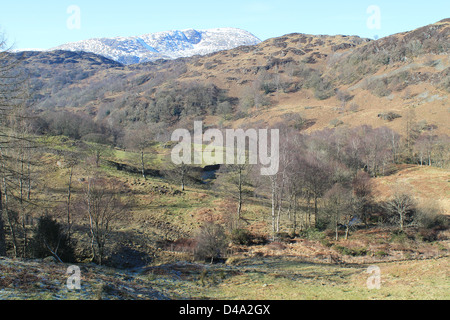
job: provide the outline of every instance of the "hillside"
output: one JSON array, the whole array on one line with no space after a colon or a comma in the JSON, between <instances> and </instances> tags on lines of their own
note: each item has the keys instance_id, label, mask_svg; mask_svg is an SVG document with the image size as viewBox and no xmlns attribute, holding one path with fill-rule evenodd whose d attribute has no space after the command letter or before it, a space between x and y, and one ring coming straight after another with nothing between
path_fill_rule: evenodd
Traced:
<instances>
[{"instance_id":1,"label":"hillside","mask_svg":"<svg viewBox=\"0 0 450 320\"><path fill-rule=\"evenodd\" d=\"M234 28L216 28L218 29L198 30L191 29L178 31L179 30L146 34L141 36L93 39L61 45L51 50L84 51L94 53L114 60L126 64L132 64L153 61L160 59L174 59L182 57L188 57L196 55L204 55L223 50L227 50L240 46L257 44L261 41L256 37L247 31Z\"/></svg>"},{"instance_id":2,"label":"hillside","mask_svg":"<svg viewBox=\"0 0 450 320\"><path fill-rule=\"evenodd\" d=\"M220 119L215 108L222 101L230 101L234 114L238 113L244 119L228 122L233 127L241 124L276 123L290 114L299 114L313 124L308 131L333 127L337 124L351 127L366 124L376 127L387 126L403 134L405 118L409 110L414 110L416 117L424 124L435 128L437 134L450 133L446 124L448 111L446 107L449 93L449 44L450 23L448 19L410 32L394 35L374 41L353 36L320 36L300 34L292 34L268 40L253 46L246 46L207 55L169 61L165 60L129 66L123 66L107 63L99 67L81 55L74 61L66 57L63 52L25 54L26 68L31 71L30 82L34 92L34 105L40 112L55 108L79 111L117 123L159 121L149 115L161 99L190 87L202 88L212 86L224 94L208 102L200 112L195 111L194 115L211 115L210 122L217 123ZM389 122L378 116L386 113L396 114L401 117ZM177 113L170 113L169 125L175 124ZM59 56L57 60L50 60L49 55ZM40 73L34 73L31 69L39 69ZM47 94L51 86L52 95ZM48 60L57 62L49 65Z\"/></svg>"},{"instance_id":3,"label":"hillside","mask_svg":"<svg viewBox=\"0 0 450 320\"><path fill-rule=\"evenodd\" d=\"M415 198L422 203L426 203L426 201L434 200L440 203L441 207L444 211L444 213L450 216L450 189L448 186L450 179L450 174L447 170L423 166L405 166L407 167L389 176L377 179L376 186L378 197L386 199L395 191L395 187L400 185L411 190Z\"/></svg>"},{"instance_id":4,"label":"hillside","mask_svg":"<svg viewBox=\"0 0 450 320\"><path fill-rule=\"evenodd\" d=\"M8 68L9 58L16 58L24 81L18 87L0 72L0 79L20 105L6 103L0 110L1 155L0 178L1 221L0 299L263 299L428 299L449 297L448 264L450 248L449 166L450 18L425 27L373 41L355 36L290 34L252 45L191 57L127 64L92 53L66 51L7 53L0 57ZM204 128L279 128L281 134L278 173L262 177L253 166L188 164L175 165L169 157L176 143L170 139L174 128L193 129L194 120L204 120ZM65 290L67 262L81 266L83 286L79 291ZM373 291L367 287L367 267L376 265L382 269L382 289Z\"/></svg>"},{"instance_id":5,"label":"hillside","mask_svg":"<svg viewBox=\"0 0 450 320\"><path fill-rule=\"evenodd\" d=\"M57 137L43 139L46 150L39 158L42 173L34 191L34 202L55 204L50 214L64 221L64 203L66 198L70 159L75 156L88 159L75 166L72 185L74 217L77 221L73 233L77 241L79 260L74 264L81 268L81 290L68 290L66 286L68 276L67 268L74 263L58 263L51 257L40 259L0 258L0 299L11 300L22 299L43 300L126 300L207 299L255 300L278 299L336 300L347 299L445 299L449 293L448 266L450 245L448 230L440 231L438 241L427 241L414 231L408 232L408 237L398 236L394 231L382 226L375 228L354 230L349 239L335 241L332 236L315 232L305 232L295 239L246 245L230 245L225 263L206 263L193 258L192 241L204 221L226 221L231 206L223 191L197 183L189 183L184 192L179 192L179 185L166 177L149 177L146 181L138 174L116 169L109 161L133 164L135 160L133 153L118 149L106 156L99 167L92 166L83 144ZM88 178L93 175L102 177L124 187L126 197L134 200L129 211L112 225L113 234L108 240L107 266L99 266L90 262L89 247L82 210L82 203ZM393 180L403 179L424 198L433 199L446 195L447 172L434 168L404 167L393 175L376 179L376 185L391 187ZM246 228L257 234L270 234L270 220L266 201L253 199L245 204ZM368 290L367 285L367 267L377 265L382 269L382 285L380 290ZM419 184L419 179L433 181L426 190ZM149 159L148 165L157 169L155 159ZM389 190L381 189L378 197L385 197Z\"/></svg>"}]
</instances>

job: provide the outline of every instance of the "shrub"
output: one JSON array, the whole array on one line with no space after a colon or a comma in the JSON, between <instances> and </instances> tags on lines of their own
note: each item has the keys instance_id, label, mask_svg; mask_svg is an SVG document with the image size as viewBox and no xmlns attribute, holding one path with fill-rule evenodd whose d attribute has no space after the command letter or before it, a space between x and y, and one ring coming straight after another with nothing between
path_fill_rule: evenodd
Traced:
<instances>
[{"instance_id":1,"label":"shrub","mask_svg":"<svg viewBox=\"0 0 450 320\"><path fill-rule=\"evenodd\" d=\"M385 251L381 250L378 251L373 254L377 257L384 257L388 255Z\"/></svg>"},{"instance_id":2,"label":"shrub","mask_svg":"<svg viewBox=\"0 0 450 320\"><path fill-rule=\"evenodd\" d=\"M320 86L322 87L317 88L314 92L315 97L319 100L325 100L333 96L334 95L334 91L333 88L326 87L324 86Z\"/></svg>"},{"instance_id":3,"label":"shrub","mask_svg":"<svg viewBox=\"0 0 450 320\"><path fill-rule=\"evenodd\" d=\"M273 242L266 246L269 250L280 251L286 249L286 245L284 243L277 241Z\"/></svg>"},{"instance_id":4,"label":"shrub","mask_svg":"<svg viewBox=\"0 0 450 320\"><path fill-rule=\"evenodd\" d=\"M440 228L444 229L448 228L449 222L447 217L441 214L441 209L437 203L431 201L419 206L419 207L415 214L414 220L419 228L430 229L436 228Z\"/></svg>"},{"instance_id":5,"label":"shrub","mask_svg":"<svg viewBox=\"0 0 450 320\"><path fill-rule=\"evenodd\" d=\"M244 229L234 229L231 233L231 240L234 244L241 245L249 245L251 242L252 238L251 234L248 230Z\"/></svg>"},{"instance_id":6,"label":"shrub","mask_svg":"<svg viewBox=\"0 0 450 320\"><path fill-rule=\"evenodd\" d=\"M211 264L215 259L221 258L226 248L226 238L225 234L224 229L221 225L216 224L212 222L206 222L200 229L196 238L197 242L196 250L194 255L196 259L201 260L210 260Z\"/></svg>"},{"instance_id":7,"label":"shrub","mask_svg":"<svg viewBox=\"0 0 450 320\"><path fill-rule=\"evenodd\" d=\"M31 241L31 246L34 258L44 258L50 256L50 255L64 262L74 262L74 250L69 241L67 235L63 233L61 225L55 220L48 216L44 216L39 219L37 227Z\"/></svg>"},{"instance_id":8,"label":"shrub","mask_svg":"<svg viewBox=\"0 0 450 320\"><path fill-rule=\"evenodd\" d=\"M384 120L390 121L389 122L394 120L398 118L401 118L401 115L398 114L393 112L386 112L388 113L384 113L378 114L378 117Z\"/></svg>"},{"instance_id":9,"label":"shrub","mask_svg":"<svg viewBox=\"0 0 450 320\"><path fill-rule=\"evenodd\" d=\"M355 256L366 256L368 252L368 251L365 247L357 248L350 248L342 246L337 245L334 247L340 254L344 255Z\"/></svg>"},{"instance_id":10,"label":"shrub","mask_svg":"<svg viewBox=\"0 0 450 320\"><path fill-rule=\"evenodd\" d=\"M367 89L371 90L373 94L374 94L379 97L385 97L391 94L392 92L389 88L389 84L388 79L378 79L380 80L375 80L368 84Z\"/></svg>"},{"instance_id":11,"label":"shrub","mask_svg":"<svg viewBox=\"0 0 450 320\"><path fill-rule=\"evenodd\" d=\"M271 82L266 82L261 85L261 90L263 90L265 94L268 94L273 93L277 91L277 85L275 83Z\"/></svg>"},{"instance_id":12,"label":"shrub","mask_svg":"<svg viewBox=\"0 0 450 320\"><path fill-rule=\"evenodd\" d=\"M325 239L325 233L314 228L308 228L300 233L300 236L309 240L313 240L320 241L324 239Z\"/></svg>"},{"instance_id":13,"label":"shrub","mask_svg":"<svg viewBox=\"0 0 450 320\"><path fill-rule=\"evenodd\" d=\"M360 106L358 104L354 103L350 104L350 105L348 109L348 111L353 112L358 112L360 110Z\"/></svg>"},{"instance_id":14,"label":"shrub","mask_svg":"<svg viewBox=\"0 0 450 320\"><path fill-rule=\"evenodd\" d=\"M291 236L288 233L284 232L280 232L275 235L275 239L276 239L280 242L288 242L291 240Z\"/></svg>"},{"instance_id":15,"label":"shrub","mask_svg":"<svg viewBox=\"0 0 450 320\"><path fill-rule=\"evenodd\" d=\"M418 230L418 238L423 241L429 242L433 242L437 240L438 240L439 228L427 229L426 229L423 228Z\"/></svg>"},{"instance_id":16,"label":"shrub","mask_svg":"<svg viewBox=\"0 0 450 320\"><path fill-rule=\"evenodd\" d=\"M408 238L407 234L404 231L400 230L396 230L391 233L390 243L391 242L393 242L404 243Z\"/></svg>"},{"instance_id":17,"label":"shrub","mask_svg":"<svg viewBox=\"0 0 450 320\"><path fill-rule=\"evenodd\" d=\"M222 115L221 116L225 119L230 119L233 111L233 108L230 102L229 101L225 101L218 104L216 110L216 114Z\"/></svg>"},{"instance_id":18,"label":"shrub","mask_svg":"<svg viewBox=\"0 0 450 320\"><path fill-rule=\"evenodd\" d=\"M339 101L341 101L341 104L344 108L347 103L348 102L353 99L354 96L353 96L348 92L344 90L337 90L337 91L336 95Z\"/></svg>"},{"instance_id":19,"label":"shrub","mask_svg":"<svg viewBox=\"0 0 450 320\"><path fill-rule=\"evenodd\" d=\"M235 255L228 258L225 263L227 265L232 265L237 266L241 264L245 261L245 258L243 256L239 256Z\"/></svg>"},{"instance_id":20,"label":"shrub","mask_svg":"<svg viewBox=\"0 0 450 320\"><path fill-rule=\"evenodd\" d=\"M307 128L311 123L311 121L307 119L300 113L287 113L282 116L285 120L289 122L292 127L297 130L302 130Z\"/></svg>"},{"instance_id":21,"label":"shrub","mask_svg":"<svg viewBox=\"0 0 450 320\"><path fill-rule=\"evenodd\" d=\"M300 114L292 114L292 116L294 123L294 128L298 130L302 130L304 128L308 121Z\"/></svg>"},{"instance_id":22,"label":"shrub","mask_svg":"<svg viewBox=\"0 0 450 320\"><path fill-rule=\"evenodd\" d=\"M449 74L444 78L442 79L441 83L441 87L448 92L450 92L450 74Z\"/></svg>"},{"instance_id":23,"label":"shrub","mask_svg":"<svg viewBox=\"0 0 450 320\"><path fill-rule=\"evenodd\" d=\"M329 122L330 126L335 127L337 127L343 124L344 124L344 122L338 119L334 119Z\"/></svg>"}]
</instances>

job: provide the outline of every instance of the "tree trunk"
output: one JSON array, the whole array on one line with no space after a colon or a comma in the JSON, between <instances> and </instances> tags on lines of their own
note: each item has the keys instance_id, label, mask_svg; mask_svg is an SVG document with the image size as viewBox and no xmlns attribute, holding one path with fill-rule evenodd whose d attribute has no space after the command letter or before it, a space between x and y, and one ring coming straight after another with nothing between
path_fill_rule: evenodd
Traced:
<instances>
[{"instance_id":1,"label":"tree trunk","mask_svg":"<svg viewBox=\"0 0 450 320\"><path fill-rule=\"evenodd\" d=\"M293 233L294 237L296 235L297 221L297 195L295 195L294 198L293 216Z\"/></svg>"},{"instance_id":2,"label":"tree trunk","mask_svg":"<svg viewBox=\"0 0 450 320\"><path fill-rule=\"evenodd\" d=\"M242 201L243 203L242 192L242 171L243 170L239 169L239 173L238 190L238 199L237 218L237 222L239 226L239 224L241 219Z\"/></svg>"},{"instance_id":3,"label":"tree trunk","mask_svg":"<svg viewBox=\"0 0 450 320\"><path fill-rule=\"evenodd\" d=\"M337 218L336 216L335 227L335 240L338 241L338 225Z\"/></svg>"},{"instance_id":4,"label":"tree trunk","mask_svg":"<svg viewBox=\"0 0 450 320\"><path fill-rule=\"evenodd\" d=\"M71 223L72 225L71 218L71 191L73 172L73 166L70 167L69 177L68 188L66 208L67 220L67 235L69 243L70 243L71 239Z\"/></svg>"},{"instance_id":5,"label":"tree trunk","mask_svg":"<svg viewBox=\"0 0 450 320\"><path fill-rule=\"evenodd\" d=\"M31 167L30 162L28 162L27 167L27 200L30 201L31 199Z\"/></svg>"},{"instance_id":6,"label":"tree trunk","mask_svg":"<svg viewBox=\"0 0 450 320\"><path fill-rule=\"evenodd\" d=\"M96 166L98 169L100 162L100 156L101 158L100 152L101 151L97 150L95 156L95 160Z\"/></svg>"},{"instance_id":7,"label":"tree trunk","mask_svg":"<svg viewBox=\"0 0 450 320\"><path fill-rule=\"evenodd\" d=\"M14 256L16 259L17 255L17 242L15 230L11 215L9 210L8 209L8 193L6 179L7 178L3 177L3 181L4 199L5 199L3 208L6 215L9 228L11 233L13 245L14 252Z\"/></svg>"},{"instance_id":8,"label":"tree trunk","mask_svg":"<svg viewBox=\"0 0 450 320\"><path fill-rule=\"evenodd\" d=\"M0 185L0 256L6 256L6 245L5 234L3 216L3 199L1 187Z\"/></svg>"},{"instance_id":9,"label":"tree trunk","mask_svg":"<svg viewBox=\"0 0 450 320\"><path fill-rule=\"evenodd\" d=\"M279 189L278 204L277 216L276 221L276 232L279 233L280 229L280 225L281 215L283 195L282 196L283 185L281 185Z\"/></svg>"},{"instance_id":10,"label":"tree trunk","mask_svg":"<svg viewBox=\"0 0 450 320\"><path fill-rule=\"evenodd\" d=\"M102 266L104 253L104 249L103 245L99 244L97 245L98 249L98 264ZM100 242L100 240L96 240L99 242Z\"/></svg>"},{"instance_id":11,"label":"tree trunk","mask_svg":"<svg viewBox=\"0 0 450 320\"><path fill-rule=\"evenodd\" d=\"M275 205L276 186L276 182L275 177L272 176L271 179L272 197L271 201L272 207L271 211L272 217L272 230L273 234L272 239L273 241L275 238L276 229L275 222L276 215L275 214L275 209L276 203Z\"/></svg>"},{"instance_id":12,"label":"tree trunk","mask_svg":"<svg viewBox=\"0 0 450 320\"><path fill-rule=\"evenodd\" d=\"M144 156L144 152L145 151L141 150L141 169L143 178L146 179L145 168Z\"/></svg>"},{"instance_id":13,"label":"tree trunk","mask_svg":"<svg viewBox=\"0 0 450 320\"><path fill-rule=\"evenodd\" d=\"M318 198L315 194L314 196L314 212L315 218L314 216L315 222L315 227L317 227L318 223Z\"/></svg>"},{"instance_id":14,"label":"tree trunk","mask_svg":"<svg viewBox=\"0 0 450 320\"><path fill-rule=\"evenodd\" d=\"M400 218L400 228L402 232L404 229L403 214L403 213L401 210L399 214Z\"/></svg>"},{"instance_id":15,"label":"tree trunk","mask_svg":"<svg viewBox=\"0 0 450 320\"><path fill-rule=\"evenodd\" d=\"M22 154L21 155L21 171L19 175L19 188L20 194L19 198L20 210L21 224L23 235L22 257L25 258L26 256L27 248L28 244L28 240L26 224L26 219L27 221L24 203L25 193L24 195L26 179L26 174L24 165L25 159L25 150L21 150Z\"/></svg>"},{"instance_id":16,"label":"tree trunk","mask_svg":"<svg viewBox=\"0 0 450 320\"><path fill-rule=\"evenodd\" d=\"M306 216L307 220L308 228L311 228L311 209L310 202L311 204L311 199L308 195L307 203L308 203L307 209L308 213L307 211L307 218Z\"/></svg>"}]
</instances>

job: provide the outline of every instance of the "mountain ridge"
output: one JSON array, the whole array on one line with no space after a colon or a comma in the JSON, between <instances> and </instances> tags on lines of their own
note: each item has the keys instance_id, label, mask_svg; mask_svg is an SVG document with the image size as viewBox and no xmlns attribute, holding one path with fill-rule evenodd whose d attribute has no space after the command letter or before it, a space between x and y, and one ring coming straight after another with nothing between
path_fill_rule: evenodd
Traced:
<instances>
[{"instance_id":1,"label":"mountain ridge","mask_svg":"<svg viewBox=\"0 0 450 320\"><path fill-rule=\"evenodd\" d=\"M40 113L62 110L86 114L100 121L106 121L115 126L127 126L137 122L160 122L170 126L189 115L206 117L209 126L221 120L231 126L243 126L261 124L271 125L298 116L306 122L303 130L311 131L340 126L354 126L365 124L376 127L387 126L399 132L404 130L409 111L414 110L424 126L442 134L449 134L446 112L450 90L450 23L445 19L434 24L376 40L344 35L329 36L294 33L266 40L255 46L242 46L205 55L126 65L93 54L59 51L19 54L30 76L30 86L32 90L33 109ZM386 120L382 117L396 114L396 119Z\"/></svg>"},{"instance_id":2,"label":"mountain ridge","mask_svg":"<svg viewBox=\"0 0 450 320\"><path fill-rule=\"evenodd\" d=\"M64 44L48 50L86 51L94 53L127 65L132 64L155 61L159 59L175 59L183 57L188 57L196 55L203 55L220 51L232 49L244 45L255 45L261 42L261 40L249 32L238 28L216 28L197 30L193 29L175 30L144 34L139 36L104 38L95 38Z\"/></svg>"}]
</instances>

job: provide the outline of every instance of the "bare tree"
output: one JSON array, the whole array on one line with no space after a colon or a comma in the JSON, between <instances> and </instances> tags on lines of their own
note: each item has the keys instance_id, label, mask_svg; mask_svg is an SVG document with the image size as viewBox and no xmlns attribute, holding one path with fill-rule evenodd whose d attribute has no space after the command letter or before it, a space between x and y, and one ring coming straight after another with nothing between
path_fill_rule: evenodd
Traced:
<instances>
[{"instance_id":1,"label":"bare tree","mask_svg":"<svg viewBox=\"0 0 450 320\"><path fill-rule=\"evenodd\" d=\"M11 168L7 167L6 163L10 161L11 158L8 153L8 149L4 150L3 148L0 148L0 156L2 160L0 169L2 174L1 189L3 189L3 196L1 208L2 208L2 214L6 215L6 220L10 231L13 248L13 254L16 258L18 254L18 244L16 228L17 223L14 214L11 209L10 204L10 193L11 177L13 176ZM6 242L5 245L6 248Z\"/></svg>"},{"instance_id":2,"label":"bare tree","mask_svg":"<svg viewBox=\"0 0 450 320\"><path fill-rule=\"evenodd\" d=\"M301 155L303 151L302 138L304 137L300 135L295 137L295 142L292 148L296 152L292 152L292 158L288 172L288 178L286 184L287 204L287 212L290 223L291 221L292 234L295 235L298 224L297 215L300 209L299 200L302 198L307 198L307 192L305 188L303 166L303 159ZM301 221L300 219L300 228L306 227L306 214ZM302 213L306 213L303 209Z\"/></svg>"},{"instance_id":3,"label":"bare tree","mask_svg":"<svg viewBox=\"0 0 450 320\"><path fill-rule=\"evenodd\" d=\"M407 112L407 113L405 117L405 129L406 133L405 140L405 148L406 156L408 159L412 159L413 155L413 147L417 138L419 134L419 132L416 119L416 114L413 108Z\"/></svg>"},{"instance_id":4,"label":"bare tree","mask_svg":"<svg viewBox=\"0 0 450 320\"><path fill-rule=\"evenodd\" d=\"M314 214L316 226L318 221L318 206L319 200L324 194L330 186L332 174L332 169L328 163L324 160L319 158L318 154L310 153L304 157L304 173L303 180L305 184L306 191L305 195L313 200L314 208Z\"/></svg>"},{"instance_id":5,"label":"bare tree","mask_svg":"<svg viewBox=\"0 0 450 320\"><path fill-rule=\"evenodd\" d=\"M130 149L138 153L142 177L146 180L146 170L145 166L146 160L146 154L147 150L151 145L154 135L153 128L141 123L135 128L129 129L125 134L124 141L126 148Z\"/></svg>"},{"instance_id":6,"label":"bare tree","mask_svg":"<svg viewBox=\"0 0 450 320\"><path fill-rule=\"evenodd\" d=\"M22 240L22 256L25 257L27 251L28 243L27 221L31 210L34 206L31 202L31 184L33 172L32 171L32 165L34 168L34 164L32 160L32 150L35 146L30 137L29 130L29 126L25 120L26 118L24 106L22 104L16 111L12 127L18 140L15 144L14 148L10 149L13 161L11 161L10 167L13 173L10 180L11 185L10 190L11 198L16 202L15 210L18 214L17 218L20 225Z\"/></svg>"},{"instance_id":7,"label":"bare tree","mask_svg":"<svg viewBox=\"0 0 450 320\"><path fill-rule=\"evenodd\" d=\"M112 231L112 225L126 209L126 205L122 200L116 182L111 183L103 179L93 178L89 178L85 191L84 200L86 215L89 221L89 225L91 242L92 259L96 261L101 265L105 256L105 250L107 241Z\"/></svg>"},{"instance_id":8,"label":"bare tree","mask_svg":"<svg viewBox=\"0 0 450 320\"><path fill-rule=\"evenodd\" d=\"M363 145L361 136L358 133L358 129L354 129L350 132L347 143L345 147L346 159L347 166L356 174L361 167L362 169L360 153L361 155L362 145Z\"/></svg>"},{"instance_id":9,"label":"bare tree","mask_svg":"<svg viewBox=\"0 0 450 320\"><path fill-rule=\"evenodd\" d=\"M417 139L414 145L413 150L415 153L421 166L425 164L431 167L432 163L432 158L434 146L436 145L438 140L438 136L430 133L422 133Z\"/></svg>"},{"instance_id":10,"label":"bare tree","mask_svg":"<svg viewBox=\"0 0 450 320\"><path fill-rule=\"evenodd\" d=\"M3 203L2 199L3 199L2 189L0 186L0 256L5 256L6 254L6 242L4 230L3 210Z\"/></svg>"},{"instance_id":11,"label":"bare tree","mask_svg":"<svg viewBox=\"0 0 450 320\"><path fill-rule=\"evenodd\" d=\"M237 224L239 224L242 218L242 211L245 200L248 196L249 192L249 188L251 185L251 166L247 163L242 164L230 164L222 166L219 171L219 175L216 183L225 193L229 194L233 198L237 205L236 218Z\"/></svg>"},{"instance_id":12,"label":"bare tree","mask_svg":"<svg viewBox=\"0 0 450 320\"><path fill-rule=\"evenodd\" d=\"M389 200L384 203L384 208L392 215L393 221L397 222L399 226L401 231L404 231L405 226L412 218L416 205L415 201L405 190L399 189L395 190L393 196Z\"/></svg>"},{"instance_id":13,"label":"bare tree","mask_svg":"<svg viewBox=\"0 0 450 320\"><path fill-rule=\"evenodd\" d=\"M211 222L205 222L198 232L196 239L197 244L195 252L195 258L204 260L209 259L212 264L215 259L220 258L226 250L227 245L226 241L226 237L224 229L221 225Z\"/></svg>"},{"instance_id":14,"label":"bare tree","mask_svg":"<svg viewBox=\"0 0 450 320\"><path fill-rule=\"evenodd\" d=\"M337 90L336 96L341 103L341 106L344 107L345 107L348 102L353 99L354 95L353 97L348 91L342 90Z\"/></svg>"},{"instance_id":15,"label":"bare tree","mask_svg":"<svg viewBox=\"0 0 450 320\"><path fill-rule=\"evenodd\" d=\"M88 142L87 147L87 152L90 159L94 161L96 167L98 168L103 157L106 157L112 155L113 151L112 150L109 146L98 143L92 142Z\"/></svg>"},{"instance_id":16,"label":"bare tree","mask_svg":"<svg viewBox=\"0 0 450 320\"><path fill-rule=\"evenodd\" d=\"M392 152L390 148L390 135L384 132L390 132L390 129L386 128L378 128L374 129L369 126L363 126L362 129L363 129L362 146L361 158L365 165L365 170L373 176L377 176L378 174L383 173L385 169L385 165L392 159Z\"/></svg>"},{"instance_id":17,"label":"bare tree","mask_svg":"<svg viewBox=\"0 0 450 320\"><path fill-rule=\"evenodd\" d=\"M6 216L8 221L13 240L14 254L17 255L17 241L15 227L14 225L15 221L9 206L10 185L17 174L10 165L13 163L9 150L13 149L17 146L17 142L23 140L14 130L12 126L13 120L17 115L16 111L19 106L23 106L26 100L26 92L24 88L25 79L19 67L19 62L7 47L6 39L0 34L0 176L1 180L0 191L0 256L6 255L6 241L3 217Z\"/></svg>"},{"instance_id":18,"label":"bare tree","mask_svg":"<svg viewBox=\"0 0 450 320\"><path fill-rule=\"evenodd\" d=\"M185 187L189 180L191 179L190 174L193 168L190 164L182 163L178 165L173 164L169 159L168 162L169 164L166 170L168 175L169 176L176 180L180 185L181 189L181 191L185 191Z\"/></svg>"},{"instance_id":19,"label":"bare tree","mask_svg":"<svg viewBox=\"0 0 450 320\"><path fill-rule=\"evenodd\" d=\"M368 221L370 213L370 208L373 203L373 184L369 174L362 171L358 171L352 182L353 193L360 205L360 210L359 214L360 218L367 228L368 225Z\"/></svg>"},{"instance_id":20,"label":"bare tree","mask_svg":"<svg viewBox=\"0 0 450 320\"><path fill-rule=\"evenodd\" d=\"M68 174L67 189L67 193L65 207L66 218L67 228L67 236L69 243L71 240L71 232L73 224L72 211L73 201L72 197L73 187L73 176L75 168L78 164L79 160L76 155L68 155L66 160L68 169L69 170Z\"/></svg>"},{"instance_id":21,"label":"bare tree","mask_svg":"<svg viewBox=\"0 0 450 320\"><path fill-rule=\"evenodd\" d=\"M335 240L337 241L339 238L339 227L341 223L342 216L346 209L347 201L347 197L350 192L341 185L337 183L329 190L327 192L324 197L325 204L325 208L324 210L328 218L327 219L332 226L335 231Z\"/></svg>"},{"instance_id":22,"label":"bare tree","mask_svg":"<svg viewBox=\"0 0 450 320\"><path fill-rule=\"evenodd\" d=\"M278 159L279 165L279 169L276 174L272 175L267 178L270 184L271 204L271 212L273 239L280 231L282 213L287 212L296 207L293 202L297 195L297 190L294 188L299 186L294 181L297 177L295 170L296 169L295 164L296 156L292 151L299 147L298 135L293 131L287 128L283 128L281 131L281 138Z\"/></svg>"},{"instance_id":23,"label":"bare tree","mask_svg":"<svg viewBox=\"0 0 450 320\"><path fill-rule=\"evenodd\" d=\"M433 149L433 161L435 166L442 168L448 167L450 156L450 137L447 135L443 135L439 136Z\"/></svg>"},{"instance_id":24,"label":"bare tree","mask_svg":"<svg viewBox=\"0 0 450 320\"><path fill-rule=\"evenodd\" d=\"M6 119L8 113L12 108L8 102L8 97L11 90L6 84L7 82L9 71L12 68L9 64L7 51L5 51L6 43L5 39L1 36L0 41L0 114L0 151L8 142L8 136ZM5 233L3 216L5 208L3 200L4 192L3 186L0 184L0 256L6 256L6 240ZM5 159L1 155L0 161L1 169L0 174L4 176Z\"/></svg>"},{"instance_id":25,"label":"bare tree","mask_svg":"<svg viewBox=\"0 0 450 320\"><path fill-rule=\"evenodd\" d=\"M353 194L352 189L337 182L330 190L328 190L324 196L324 208L323 210L329 224L335 231L335 240L339 240L339 228L341 227L345 228L345 240L347 240L349 235L350 229L354 223L357 216L360 211L360 200Z\"/></svg>"}]
</instances>

